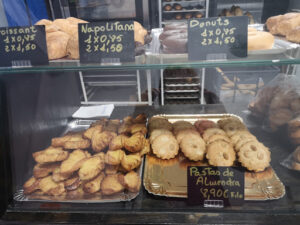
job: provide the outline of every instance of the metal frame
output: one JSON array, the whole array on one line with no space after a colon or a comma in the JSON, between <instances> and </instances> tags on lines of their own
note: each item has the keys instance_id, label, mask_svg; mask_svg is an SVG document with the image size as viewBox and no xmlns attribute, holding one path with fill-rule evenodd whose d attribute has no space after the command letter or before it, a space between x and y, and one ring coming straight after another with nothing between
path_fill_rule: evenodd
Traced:
<instances>
[{"instance_id":1,"label":"metal frame","mask_svg":"<svg viewBox=\"0 0 300 225\"><path fill-rule=\"evenodd\" d=\"M162 22L162 0L159 0L158 3L158 11L159 15L158 13L159 19L159 27L163 27L162 26L164 22L163 20ZM209 10L210 0L193 0L193 2L205 2L205 18L208 18L209 14ZM188 2L190 1L185 1ZM175 0L171 0L173 1ZM182 0L184 1L186 0ZM180 3L179 1L178 3Z\"/></svg>"}]
</instances>

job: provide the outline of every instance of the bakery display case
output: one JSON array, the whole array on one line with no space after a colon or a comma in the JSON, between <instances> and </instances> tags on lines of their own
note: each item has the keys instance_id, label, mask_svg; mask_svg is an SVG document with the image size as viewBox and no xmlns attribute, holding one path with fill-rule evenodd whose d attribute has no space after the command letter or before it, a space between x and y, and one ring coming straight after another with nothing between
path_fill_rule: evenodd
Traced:
<instances>
[{"instance_id":1,"label":"bakery display case","mask_svg":"<svg viewBox=\"0 0 300 225\"><path fill-rule=\"evenodd\" d=\"M168 21L164 26L146 30L144 24L132 21L132 43L125 41L126 45L132 44L133 62L110 60L86 63L81 61L79 24L93 25L92 21L71 17L55 20L41 19L36 24L45 26L45 43L49 64L35 65L29 60L7 62L9 66L0 66L0 224L223 224L298 224L300 217L300 133L299 111L300 107L300 40L299 35L300 13L285 12L281 15L270 16L263 25L258 19L262 14L254 16L255 24L245 24L247 33L246 57L229 58L229 53L211 54L200 51L204 59L190 59L189 27L187 21L176 22ZM207 13L211 1L165 1L160 2L161 7L180 4L187 13L194 10ZM202 185L221 185L222 189L202 189L191 186L190 168L205 168L197 181ZM0 42L7 43L1 37L14 28L0 28ZM233 170L237 177L229 178L217 173L224 170L227 174ZM228 17L222 15L218 18L208 18L224 22ZM201 198L192 197L194 192L202 194ZM196 8L202 2L204 9ZM239 12L236 1L234 11ZM226 192L238 187L238 191ZM2 62L7 59L0 54ZM218 6L218 13L224 10ZM217 181L210 178L216 175ZM258 1L251 1L256 6ZM235 17L241 20L246 17Z\"/></svg>"}]
</instances>

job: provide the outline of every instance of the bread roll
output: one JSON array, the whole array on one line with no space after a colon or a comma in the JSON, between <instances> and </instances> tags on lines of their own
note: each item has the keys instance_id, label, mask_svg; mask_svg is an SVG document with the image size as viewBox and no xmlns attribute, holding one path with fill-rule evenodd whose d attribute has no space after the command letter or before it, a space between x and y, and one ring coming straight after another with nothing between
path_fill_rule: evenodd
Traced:
<instances>
[{"instance_id":1,"label":"bread roll","mask_svg":"<svg viewBox=\"0 0 300 225\"><path fill-rule=\"evenodd\" d=\"M57 59L65 57L67 54L67 44L69 40L70 36L67 34L61 31L57 31L55 32L47 33L46 35L46 39L48 52L48 56L49 60Z\"/></svg>"},{"instance_id":2,"label":"bread roll","mask_svg":"<svg viewBox=\"0 0 300 225\"><path fill-rule=\"evenodd\" d=\"M297 15L290 15L290 18L285 20L278 23L277 28L278 34L285 36L294 29L299 26L300 26L300 14L295 14Z\"/></svg>"},{"instance_id":3,"label":"bread roll","mask_svg":"<svg viewBox=\"0 0 300 225\"><path fill-rule=\"evenodd\" d=\"M289 41L297 43L300 43L300 26L299 26L294 29L288 32L286 36L286 39Z\"/></svg>"},{"instance_id":4,"label":"bread roll","mask_svg":"<svg viewBox=\"0 0 300 225\"><path fill-rule=\"evenodd\" d=\"M273 47L274 43L274 36L268 32L258 31L257 32L253 31L252 32L248 32L248 51L255 50L263 50L270 49Z\"/></svg>"},{"instance_id":5,"label":"bread roll","mask_svg":"<svg viewBox=\"0 0 300 225\"><path fill-rule=\"evenodd\" d=\"M267 19L266 24L267 28L271 34L278 34L277 27L276 25L280 22L278 21L281 21L283 17L283 15L277 15L279 16L274 16Z\"/></svg>"}]
</instances>

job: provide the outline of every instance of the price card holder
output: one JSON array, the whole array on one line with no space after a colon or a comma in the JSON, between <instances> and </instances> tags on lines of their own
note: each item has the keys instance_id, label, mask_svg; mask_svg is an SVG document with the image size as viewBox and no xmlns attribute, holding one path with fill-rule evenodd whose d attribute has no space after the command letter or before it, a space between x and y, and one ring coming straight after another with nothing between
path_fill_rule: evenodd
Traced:
<instances>
[{"instance_id":1,"label":"price card holder","mask_svg":"<svg viewBox=\"0 0 300 225\"><path fill-rule=\"evenodd\" d=\"M248 19L245 15L241 17L220 17L216 18L194 19L190 19L188 23L188 54L189 60L223 60L236 58L243 57L247 57L248 23Z\"/></svg>"},{"instance_id":2,"label":"price card holder","mask_svg":"<svg viewBox=\"0 0 300 225\"><path fill-rule=\"evenodd\" d=\"M134 48L135 50L134 37L134 25L132 21L116 21L112 22L99 22L95 23L79 24L79 30L78 28L79 36L79 41L80 63L91 63L114 64L119 64L122 62L130 62L135 61L135 55Z\"/></svg>"},{"instance_id":3,"label":"price card holder","mask_svg":"<svg viewBox=\"0 0 300 225\"><path fill-rule=\"evenodd\" d=\"M188 195L188 203L194 205L201 205L205 207L221 208L227 206L242 205L244 200L244 169L236 167L206 167L190 166L187 171Z\"/></svg>"},{"instance_id":4,"label":"price card holder","mask_svg":"<svg viewBox=\"0 0 300 225\"><path fill-rule=\"evenodd\" d=\"M49 64L48 59L46 40L45 31L45 27L41 25L37 26L17 27L12 27L0 28L0 67L29 67L33 65L42 65Z\"/></svg>"}]
</instances>

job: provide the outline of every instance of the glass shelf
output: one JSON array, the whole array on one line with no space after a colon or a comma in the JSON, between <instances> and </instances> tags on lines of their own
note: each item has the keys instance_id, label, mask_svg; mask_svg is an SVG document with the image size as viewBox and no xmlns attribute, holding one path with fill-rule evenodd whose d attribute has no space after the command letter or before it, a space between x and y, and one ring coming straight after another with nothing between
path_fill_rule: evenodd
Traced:
<instances>
[{"instance_id":1,"label":"glass shelf","mask_svg":"<svg viewBox=\"0 0 300 225\"><path fill-rule=\"evenodd\" d=\"M289 50L283 53L266 55L262 54L255 55L251 53L248 57L228 60L216 60L194 61L189 61L187 54L158 54L146 53L146 55L136 56L135 62L115 64L82 64L77 60L54 60L49 62L49 65L45 65L28 67L0 67L0 74L13 73L43 72L52 71L58 72L69 71L77 71L100 70L146 70L170 68L195 68L216 67L235 66L233 67L256 66L281 65L288 64L300 64L300 53L299 49L292 49L294 50Z\"/></svg>"}]
</instances>

